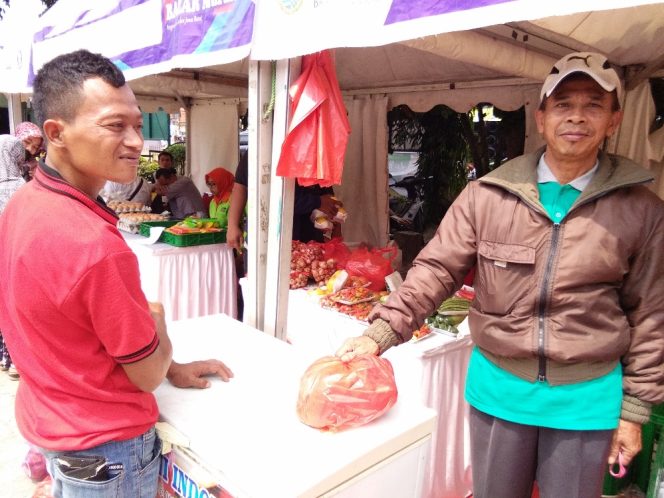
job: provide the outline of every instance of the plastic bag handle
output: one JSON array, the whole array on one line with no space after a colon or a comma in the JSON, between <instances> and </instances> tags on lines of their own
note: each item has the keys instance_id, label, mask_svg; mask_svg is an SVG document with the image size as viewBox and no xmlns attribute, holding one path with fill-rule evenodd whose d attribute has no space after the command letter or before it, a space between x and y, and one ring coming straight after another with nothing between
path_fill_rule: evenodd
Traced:
<instances>
[{"instance_id":1,"label":"plastic bag handle","mask_svg":"<svg viewBox=\"0 0 664 498\"><path fill-rule=\"evenodd\" d=\"M624 462L624 458L622 452L619 452L618 457L618 461L613 464L614 465L609 465L609 471L610 475L616 478L621 478L625 476L627 472L627 469ZM618 465L618 470L616 473L615 466Z\"/></svg>"}]
</instances>

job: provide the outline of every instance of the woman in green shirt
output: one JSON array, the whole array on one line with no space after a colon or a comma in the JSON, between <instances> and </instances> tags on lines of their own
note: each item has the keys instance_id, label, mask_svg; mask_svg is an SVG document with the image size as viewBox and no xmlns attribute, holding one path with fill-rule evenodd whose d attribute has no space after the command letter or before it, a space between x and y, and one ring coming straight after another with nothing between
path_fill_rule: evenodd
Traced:
<instances>
[{"instance_id":1,"label":"woman in green shirt","mask_svg":"<svg viewBox=\"0 0 664 498\"><path fill-rule=\"evenodd\" d=\"M219 221L221 228L226 229L228 220L228 211L230 204L230 197L234 182L234 175L224 168L219 167L212 170L205 175L206 183L212 195L212 198L209 205L209 217Z\"/></svg>"}]
</instances>

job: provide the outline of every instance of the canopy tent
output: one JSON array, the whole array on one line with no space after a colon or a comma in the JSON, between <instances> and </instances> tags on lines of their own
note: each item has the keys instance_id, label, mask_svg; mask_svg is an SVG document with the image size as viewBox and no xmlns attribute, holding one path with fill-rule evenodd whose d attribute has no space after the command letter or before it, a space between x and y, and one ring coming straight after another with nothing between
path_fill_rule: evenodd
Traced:
<instances>
[{"instance_id":1,"label":"canopy tent","mask_svg":"<svg viewBox=\"0 0 664 498\"><path fill-rule=\"evenodd\" d=\"M248 78L248 62L255 6L252 0L206 0L187 2L168 0L102 0L84 6L74 0L60 0L52 8L28 25L36 26L31 45L19 44L2 51L10 60L17 60L15 53L19 50L21 64L14 64L10 78L0 83L0 90L28 93L37 70L47 61L60 54L83 48L104 54L120 67L133 88L144 111L153 111L160 108L173 113L184 107L187 111L189 172L199 188L205 189L204 174L219 164L233 170L238 160L238 123L240 114L246 109Z\"/></svg>"},{"instance_id":2,"label":"canopy tent","mask_svg":"<svg viewBox=\"0 0 664 498\"><path fill-rule=\"evenodd\" d=\"M605 53L627 82L624 125L608 147L653 168L652 159L661 161L664 154L664 128L651 136L647 134L655 112L647 78L656 75L663 65L664 5L645 2L612 2L466 1L450 2L439 0L412 2L405 0L375 0L368 2L315 0L311 2L285 1L260 3L257 10L251 57L261 59L293 57L291 82L298 76L297 56L328 48L334 48L337 74L352 128L346 155L342 185L336 189L350 213L343 230L345 238L352 242L366 241L381 246L387 241L388 220L387 183L387 110L404 103L417 111L425 111L440 103L464 113L479 102L490 102L506 111L526 106L526 150L531 150L542 144L532 120L542 83L556 59L572 51L595 51ZM265 301L261 329L285 338L288 302L289 221L291 215L284 206L281 218L271 212L282 207L271 203ZM423 496L464 496L472 488L468 469L436 466L440 452L428 461ZM483 6L477 9L427 16L420 11L451 6ZM273 192L293 194L272 175ZM400 14L412 16L388 23L396 5ZM288 102L284 92L277 94L277 105L286 108ZM616 7L621 9L576 13L580 10L605 9ZM271 156L274 165L279 156L277 151ZM567 14L556 17L541 18L553 14ZM278 34L269 30L278 25ZM293 199L282 200L285 207ZM660 177L660 196L664 196Z\"/></svg>"},{"instance_id":3,"label":"canopy tent","mask_svg":"<svg viewBox=\"0 0 664 498\"><path fill-rule=\"evenodd\" d=\"M374 213L372 221L350 216L343 233L353 242L365 241L379 245L387 242L387 198L357 195L357 186L373 179L379 192L386 190L387 146L382 116L391 108L403 104L421 113L440 103L460 112L466 112L478 103L487 101L506 111L526 107L526 151L542 145L533 118L541 84L555 61L569 51L595 51L605 53L625 80L628 91L625 122L609 145L610 150L629 156L647 167L660 168L650 162L662 156L662 147L648 138L649 125L654 117L654 104L647 90L647 78L656 74L664 65L664 7L663 3L632 1L549 2L490 0L447 2L432 0L416 3L399 0L379 0L353 6L352 17L345 2L290 2L290 9L275 2L262 2L257 10L251 57L261 59L292 57L327 48L335 48L337 75L353 125L342 185L336 190L349 205L349 212ZM279 26L278 38L269 28ZM660 195L664 195L664 185L659 184Z\"/></svg>"},{"instance_id":4,"label":"canopy tent","mask_svg":"<svg viewBox=\"0 0 664 498\"><path fill-rule=\"evenodd\" d=\"M271 236L287 227L289 200L282 195L288 190L273 173L285 127L288 82L297 76L297 60L280 60L334 47L337 73L352 127L341 194L352 212L345 228L351 239L366 239L382 245L387 233L387 200L382 196L387 182L386 110L403 103L420 112L441 103L463 112L483 100L509 111L525 105L530 120L541 82L555 59L573 50L593 50L605 53L625 77L631 90L627 95L629 117L611 147L646 164L662 157L662 140L644 143L655 108L643 82L662 67L664 6L654 1L602 0L543 2L536 0L482 0L442 1L373 0L369 2L316 0L279 0L259 2L248 0L102 0L89 7L71 0L61 0L34 24L38 27L32 54L22 52L20 57L9 57L6 46L0 53L0 65L11 59L23 62L12 66L15 76L25 69L25 61L33 59L32 74L39 64L53 55L85 46L118 60L145 109L189 107L191 176L202 186L202 172L219 164L235 165L237 156L237 133L220 136L220 130L236 130L238 115L246 104L250 113L250 212L252 231L250 253L259 260L253 268L265 268L268 229ZM195 40L175 35L197 25L209 27L221 42L208 44L208 34ZM529 120L525 146L532 150L540 141ZM271 88L277 88L272 123L265 119L264 110L270 108ZM372 182L376 195L351 189ZM278 60L275 81L270 63L247 60L248 52L253 60ZM234 42L225 32L243 34L245 43ZM0 91L17 91L4 77ZM227 24L214 23L218 15L227 15ZM181 41L189 50L176 49ZM142 64L138 55L149 57ZM269 277L271 285L280 279Z\"/></svg>"}]
</instances>

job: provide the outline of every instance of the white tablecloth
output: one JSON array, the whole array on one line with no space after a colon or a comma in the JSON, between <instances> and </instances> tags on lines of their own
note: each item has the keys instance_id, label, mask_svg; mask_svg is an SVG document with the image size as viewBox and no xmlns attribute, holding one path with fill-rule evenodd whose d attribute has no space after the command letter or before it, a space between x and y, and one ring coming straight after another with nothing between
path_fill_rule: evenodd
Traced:
<instances>
[{"instance_id":1,"label":"white tablecloth","mask_svg":"<svg viewBox=\"0 0 664 498\"><path fill-rule=\"evenodd\" d=\"M459 328L463 337L456 338L435 334L415 343L411 342L392 348L385 353L385 357L402 366L397 373L397 383L400 393L416 393L419 402L437 410L439 417L433 435L430 458L425 471L424 496L431 498L464 498L472 492L469 424L469 408L464 399L465 379L472 346L466 323L462 322ZM287 321L288 341L296 347L306 349L309 354L320 356L333 354L346 338L363 334L366 325L342 314L321 308L316 298L307 294L304 290L289 291L289 309ZM410 364L410 368L403 368L403 364ZM412 385L417 385L420 389L413 389Z\"/></svg>"},{"instance_id":2,"label":"white tablecloth","mask_svg":"<svg viewBox=\"0 0 664 498\"><path fill-rule=\"evenodd\" d=\"M167 320L178 320L214 314L223 313L235 318L237 314L237 291L234 259L232 249L225 244L213 244L185 247L177 247L162 243L145 244L146 238L139 235L122 232L127 243L138 258L141 277L141 286L148 300L161 302L164 306Z\"/></svg>"},{"instance_id":3,"label":"white tablecloth","mask_svg":"<svg viewBox=\"0 0 664 498\"><path fill-rule=\"evenodd\" d=\"M227 384L212 376L210 389L177 389L165 381L155 392L162 419L173 426L187 438L190 449L207 469L219 475L220 483L234 496L249 498L283 498L331 496L350 498L421 498L421 463L428 451L430 435L436 419L435 411L418 403L409 403L400 398L386 414L369 424L337 433L319 431L300 423L296 413L299 384L302 375L314 358L296 348L222 314L168 323L175 360L182 362L211 357L222 359L234 371L234 378ZM422 449L422 453L412 451L414 447ZM395 372L401 366L395 363Z\"/></svg>"}]
</instances>

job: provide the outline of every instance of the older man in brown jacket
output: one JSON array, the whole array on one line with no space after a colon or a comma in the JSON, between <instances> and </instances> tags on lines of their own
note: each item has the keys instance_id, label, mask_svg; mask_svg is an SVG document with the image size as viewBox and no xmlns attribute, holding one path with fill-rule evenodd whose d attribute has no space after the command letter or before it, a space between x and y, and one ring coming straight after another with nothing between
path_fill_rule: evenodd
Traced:
<instances>
[{"instance_id":1,"label":"older man in brown jacket","mask_svg":"<svg viewBox=\"0 0 664 498\"><path fill-rule=\"evenodd\" d=\"M471 444L475 498L528 498L536 480L543 498L599 498L607 461L628 463L641 448L641 424L648 422L651 404L664 402L664 203L645 187L653 179L649 172L626 159L600 152L605 138L613 135L621 120L622 87L619 77L603 55L592 53L572 53L557 61L543 86L536 121L547 147L509 162L467 186L446 215L432 241L421 252L400 289L370 315L370 325L362 337L349 339L337 353L345 359L361 353L378 354L407 340L440 303L461 286L464 275L477 263L476 296L468 317L475 348L470 358L465 397L471 406Z\"/></svg>"}]
</instances>

